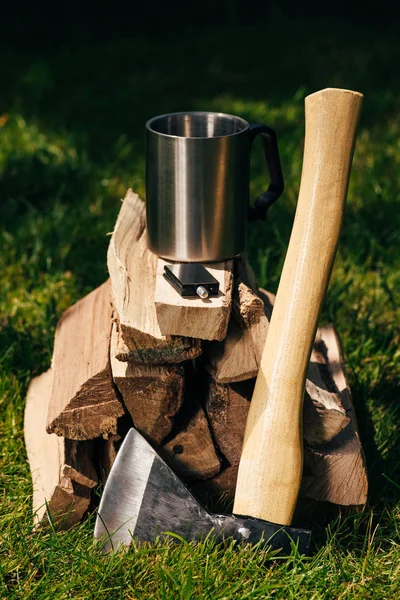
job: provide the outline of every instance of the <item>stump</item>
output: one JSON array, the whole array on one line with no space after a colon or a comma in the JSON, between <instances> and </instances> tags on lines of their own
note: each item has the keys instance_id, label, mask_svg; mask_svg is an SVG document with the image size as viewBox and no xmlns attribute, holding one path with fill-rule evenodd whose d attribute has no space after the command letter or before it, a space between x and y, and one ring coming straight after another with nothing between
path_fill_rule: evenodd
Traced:
<instances>
[{"instance_id":1,"label":"stump","mask_svg":"<svg viewBox=\"0 0 400 600\"><path fill-rule=\"evenodd\" d=\"M67 515L62 524L69 526L81 519L90 504L90 491L97 481L96 469L104 483L131 422L142 433L201 501L222 496L228 502L233 500L246 420L274 301L273 293L257 288L253 272L243 256L215 265L206 265L220 281L221 295L205 302L200 299L183 299L163 278L163 262L147 250L144 204L129 190L120 211L108 250L109 280L65 312L57 328L51 371L32 381L28 394L25 421L25 437L35 488L33 503L36 522L43 522L46 511ZM341 506L364 505L367 497L367 474L339 338L331 325L318 329L305 384L304 419L304 469L301 498L323 503L328 502ZM46 453L53 455L54 466L46 471Z\"/></svg>"}]
</instances>

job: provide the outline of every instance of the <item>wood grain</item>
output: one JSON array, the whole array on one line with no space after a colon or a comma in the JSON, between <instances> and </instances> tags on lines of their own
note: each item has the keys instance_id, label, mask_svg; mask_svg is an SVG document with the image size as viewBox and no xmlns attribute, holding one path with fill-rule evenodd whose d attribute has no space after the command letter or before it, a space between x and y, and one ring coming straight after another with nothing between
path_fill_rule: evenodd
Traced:
<instances>
[{"instance_id":1,"label":"wood grain","mask_svg":"<svg viewBox=\"0 0 400 600\"><path fill-rule=\"evenodd\" d=\"M163 276L165 265L172 264L158 258L155 292L155 303L158 322L161 332L165 335L177 335L208 340L222 340L226 337L232 302L233 260L218 263L203 264L210 274L219 281L219 295L205 300L193 297L182 297Z\"/></svg>"},{"instance_id":2,"label":"wood grain","mask_svg":"<svg viewBox=\"0 0 400 600\"><path fill-rule=\"evenodd\" d=\"M27 394L24 422L24 431L27 454L32 476L33 490L32 507L35 526L47 523L49 513L54 524L61 529L66 529L79 522L89 508L91 497L91 490L97 483L97 476L93 464L93 442L80 442L66 439L55 435L46 433L46 416L51 393L53 377L53 370L49 370L31 381Z\"/></svg>"},{"instance_id":3,"label":"wood grain","mask_svg":"<svg viewBox=\"0 0 400 600\"><path fill-rule=\"evenodd\" d=\"M290 524L294 513L301 482L303 460L302 413L305 379L319 314L328 283L336 251L347 190L357 125L363 96L347 90L327 89L306 98L306 132L303 169L298 203L295 219L262 358L247 423L238 477L234 508L234 513L248 515L284 525Z\"/></svg>"},{"instance_id":4,"label":"wood grain","mask_svg":"<svg viewBox=\"0 0 400 600\"><path fill-rule=\"evenodd\" d=\"M115 355L117 344L117 332L116 327L114 323L110 350L112 374L115 383L122 395L125 406L132 418L135 426L140 432L156 444L161 444L173 427L174 417L182 405L184 385L183 367L179 365L142 365L131 362L120 362Z\"/></svg>"},{"instance_id":5,"label":"wood grain","mask_svg":"<svg viewBox=\"0 0 400 600\"><path fill-rule=\"evenodd\" d=\"M320 338L325 347L328 367L339 391L340 397L349 419L348 425L335 437L328 443L319 447L305 449L305 461L308 467L302 483L302 493L311 498L322 501L327 501L341 505L366 505L368 489L368 480L364 454L359 436L355 412L350 390L344 368L344 363L340 340L333 326L329 325L320 329Z\"/></svg>"},{"instance_id":6,"label":"wood grain","mask_svg":"<svg viewBox=\"0 0 400 600\"><path fill-rule=\"evenodd\" d=\"M80 440L91 439L101 436L107 437L116 432L116 420L124 414L124 409L117 396L112 382L109 353L112 319L112 309L110 299L110 285L107 281L68 309L63 315L58 324L56 330L52 363L54 375L47 419L47 431L72 439Z\"/></svg>"},{"instance_id":7,"label":"wood grain","mask_svg":"<svg viewBox=\"0 0 400 600\"><path fill-rule=\"evenodd\" d=\"M125 357L136 362L153 363L176 363L196 357L201 353L201 346L198 340L179 336L166 336L161 333L157 318L154 299L157 263L157 257L148 250L146 241L145 218L145 206L138 196L129 190L122 204L109 245L107 260L112 286L113 300L119 322L120 333L130 355Z\"/></svg>"},{"instance_id":8,"label":"wood grain","mask_svg":"<svg viewBox=\"0 0 400 600\"><path fill-rule=\"evenodd\" d=\"M211 379L208 393L208 397L206 403L206 412L213 438L219 449L232 466L237 466L240 460L245 428L252 394L254 389L255 379L249 381L233 384L221 384Z\"/></svg>"},{"instance_id":9,"label":"wood grain","mask_svg":"<svg viewBox=\"0 0 400 600\"><path fill-rule=\"evenodd\" d=\"M214 476L220 469L220 461L216 453L205 414L200 404L196 404L189 419L182 430L177 433L173 439L163 446L162 451L162 455L165 460L173 470L177 474L186 480L195 479L207 479Z\"/></svg>"},{"instance_id":10,"label":"wood grain","mask_svg":"<svg viewBox=\"0 0 400 600\"><path fill-rule=\"evenodd\" d=\"M250 267L243 257L238 257L234 263L234 281L232 314L229 324L226 338L221 342L217 342L207 345L206 354L208 363L207 367L215 380L221 383L228 383L242 381L252 378L257 375L269 324L265 311L264 302L257 293L254 275Z\"/></svg>"}]
</instances>

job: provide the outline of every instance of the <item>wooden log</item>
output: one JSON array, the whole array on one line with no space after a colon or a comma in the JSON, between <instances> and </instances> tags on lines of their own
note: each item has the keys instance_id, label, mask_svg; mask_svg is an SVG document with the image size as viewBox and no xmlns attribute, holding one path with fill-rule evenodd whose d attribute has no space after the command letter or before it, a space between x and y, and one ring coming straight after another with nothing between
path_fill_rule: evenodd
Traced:
<instances>
[{"instance_id":1,"label":"wooden log","mask_svg":"<svg viewBox=\"0 0 400 600\"><path fill-rule=\"evenodd\" d=\"M311 446L316 446L327 443L337 436L347 425L350 420L342 403L340 394L335 384L326 356L319 352L321 330L317 330L316 340L312 352L306 380L303 414L303 432L306 443Z\"/></svg>"},{"instance_id":2,"label":"wooden log","mask_svg":"<svg viewBox=\"0 0 400 600\"><path fill-rule=\"evenodd\" d=\"M118 419L117 428L117 433L112 435L108 439L98 438L95 442L95 455L97 458L97 466L99 471L101 483L105 484L113 464L117 456L121 444L127 433L133 425L132 419L127 412L122 418Z\"/></svg>"},{"instance_id":3,"label":"wooden log","mask_svg":"<svg viewBox=\"0 0 400 600\"><path fill-rule=\"evenodd\" d=\"M306 496L321 501L326 501L345 506L355 505L362 506L367 502L368 483L365 459L359 436L354 408L350 390L344 369L344 364L340 341L334 327L330 325L320 329L320 340L325 349L329 369L339 391L342 403L350 420L346 427L328 443L317 448L305 447L305 463L308 467L303 478L302 487L302 493Z\"/></svg>"},{"instance_id":4,"label":"wooden log","mask_svg":"<svg viewBox=\"0 0 400 600\"><path fill-rule=\"evenodd\" d=\"M189 419L182 430L174 436L174 438L164 445L161 451L164 459L178 476L186 480L197 479L206 479L214 476L220 469L221 463L216 453L205 414L200 404L196 402L195 398L188 398L189 402L193 402L192 413Z\"/></svg>"},{"instance_id":5,"label":"wooden log","mask_svg":"<svg viewBox=\"0 0 400 600\"><path fill-rule=\"evenodd\" d=\"M101 480L103 484L105 484L118 453L119 448L122 442L121 434L117 433L112 435L107 440L101 439L98 440L97 449L96 449Z\"/></svg>"},{"instance_id":6,"label":"wooden log","mask_svg":"<svg viewBox=\"0 0 400 600\"><path fill-rule=\"evenodd\" d=\"M275 296L265 290L259 290L259 296L254 293L254 276L249 266L242 258L236 261L236 273L232 317L230 322L227 337L222 343L212 343L206 352L209 361L207 367L216 383L233 383L251 379L257 376L259 363L267 333ZM331 440L346 426L349 420L343 407L337 389L327 366L325 357L318 351L319 333L317 332L307 376L304 409L304 438L309 445L317 445ZM260 317L262 311L264 316Z\"/></svg>"},{"instance_id":7,"label":"wooden log","mask_svg":"<svg viewBox=\"0 0 400 600\"><path fill-rule=\"evenodd\" d=\"M206 404L206 411L212 434L215 441L222 453L232 466L238 466L240 459L245 427L249 408L249 404L254 389L255 379L249 381L233 384L221 384L211 379Z\"/></svg>"},{"instance_id":8,"label":"wooden log","mask_svg":"<svg viewBox=\"0 0 400 600\"><path fill-rule=\"evenodd\" d=\"M125 406L132 418L135 426L140 432L156 444L161 444L172 429L175 416L183 402L184 374L182 365L141 365L130 362L120 362L115 355L117 344L117 331L115 323L112 332L110 355L113 378L123 398Z\"/></svg>"},{"instance_id":9,"label":"wooden log","mask_svg":"<svg viewBox=\"0 0 400 600\"><path fill-rule=\"evenodd\" d=\"M27 394L24 423L24 431L26 448L33 481L33 495L32 504L35 526L48 522L48 514L50 514L52 522L64 530L79 522L89 508L91 497L91 490L97 483L97 475L92 463L93 443L70 440L51 434L46 434L46 416L52 388L53 370L49 370L31 381Z\"/></svg>"},{"instance_id":10,"label":"wooden log","mask_svg":"<svg viewBox=\"0 0 400 600\"><path fill-rule=\"evenodd\" d=\"M305 442L304 471L302 495L319 500L342 505L355 504L362 504L366 497L366 477L362 451L358 437L351 428L351 419L355 419L353 410L347 402L350 391L344 377L343 369L333 328L321 328L317 334L310 365L306 387L303 433ZM211 380L206 405L206 410L212 434L217 445L232 467L236 467L239 463L244 433L254 380L238 383L224 384ZM212 479L207 486L197 485L198 493L209 493L213 488ZM235 482L231 475L230 480L233 486L228 494L229 498L233 499ZM355 475L353 484L350 480L353 470ZM215 494L219 488L218 482L215 487ZM349 485L353 486L349 492Z\"/></svg>"},{"instance_id":11,"label":"wooden log","mask_svg":"<svg viewBox=\"0 0 400 600\"><path fill-rule=\"evenodd\" d=\"M112 309L110 301L110 285L107 281L68 309L59 321L56 331L52 364L54 375L47 419L47 431L70 439L83 440L92 439L101 435L107 437L116 432L117 419L124 414L124 408L117 397L112 381L109 353L112 319Z\"/></svg>"},{"instance_id":12,"label":"wooden log","mask_svg":"<svg viewBox=\"0 0 400 600\"><path fill-rule=\"evenodd\" d=\"M214 342L207 347L208 369L215 380L221 383L228 383L246 380L256 377L262 352L268 329L268 320L266 316L263 301L258 295L255 288L254 277L250 267L243 258L239 257L235 262L235 270L232 317L229 324L226 338L221 342Z\"/></svg>"},{"instance_id":13,"label":"wooden log","mask_svg":"<svg viewBox=\"0 0 400 600\"><path fill-rule=\"evenodd\" d=\"M188 486L191 492L201 503L205 507L209 506L213 508L216 502L223 505L224 512L230 510L234 499L238 470L238 465L234 466L229 466L223 469L214 477L206 480L189 482Z\"/></svg>"},{"instance_id":14,"label":"wooden log","mask_svg":"<svg viewBox=\"0 0 400 600\"><path fill-rule=\"evenodd\" d=\"M248 263L243 256L238 256L234 262L234 288L232 306L232 315L239 325L246 328L251 329L253 325L261 322L263 326L262 331L268 329L268 322L266 317L264 303L258 292L254 273ZM252 333L258 333L255 327ZM262 338L265 339L265 333Z\"/></svg>"},{"instance_id":15,"label":"wooden log","mask_svg":"<svg viewBox=\"0 0 400 600\"><path fill-rule=\"evenodd\" d=\"M153 363L175 363L194 358L201 353L201 342L188 337L174 336L165 336L161 332L158 324L154 300L157 262L157 257L148 250L146 241L145 218L145 206L136 194L129 190L124 200L109 244L107 261L112 285L113 302L118 315L120 332L129 353L125 358L136 362Z\"/></svg>"},{"instance_id":16,"label":"wooden log","mask_svg":"<svg viewBox=\"0 0 400 600\"><path fill-rule=\"evenodd\" d=\"M222 340L226 337L232 302L233 260L223 262L204 265L211 274L219 283L219 294L215 297L211 297L206 300L197 297L182 297L164 277L164 267L170 263L158 258L155 292L155 303L158 322L162 334L186 336L208 340Z\"/></svg>"}]
</instances>

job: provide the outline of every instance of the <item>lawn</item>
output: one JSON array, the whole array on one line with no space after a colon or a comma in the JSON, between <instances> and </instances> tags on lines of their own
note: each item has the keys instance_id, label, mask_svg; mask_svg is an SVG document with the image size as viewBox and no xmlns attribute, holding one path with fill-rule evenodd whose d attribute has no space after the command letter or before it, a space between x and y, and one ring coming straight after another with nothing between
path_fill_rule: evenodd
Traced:
<instances>
[{"instance_id":1,"label":"lawn","mask_svg":"<svg viewBox=\"0 0 400 600\"><path fill-rule=\"evenodd\" d=\"M400 41L390 33L322 22L302 22L282 24L267 31L261 26L219 30L192 31L166 36L135 35L86 42L82 35L76 43L34 49L23 43L0 48L0 366L0 598L131 598L189 599L280 598L359 598L394 599L400 597L400 194ZM286 184L285 194L271 211L267 222L249 225L248 256L261 285L275 293L291 229L300 180L304 131L304 96L328 85L353 89L365 95L340 246L320 323L334 322L341 336L370 478L369 504L364 513L340 517L316 534L313 557L304 560L296 555L272 561L267 549L217 545L210 539L199 545L160 543L104 558L93 547L93 516L69 532L57 533L50 528L33 534L30 508L32 488L23 439L24 398L30 379L49 367L56 321L68 306L106 279L107 234L112 230L124 192L131 187L144 198L144 124L147 118L171 111L204 109L236 113L251 121L264 122L277 129ZM251 192L254 197L265 188L266 175L259 144L253 151Z\"/></svg>"}]
</instances>

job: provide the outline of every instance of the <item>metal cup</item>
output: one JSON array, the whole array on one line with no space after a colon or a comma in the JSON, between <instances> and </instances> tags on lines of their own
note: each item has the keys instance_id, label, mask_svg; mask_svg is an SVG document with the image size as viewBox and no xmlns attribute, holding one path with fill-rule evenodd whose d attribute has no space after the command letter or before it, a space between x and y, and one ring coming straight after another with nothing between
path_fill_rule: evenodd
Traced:
<instances>
[{"instance_id":1,"label":"metal cup","mask_svg":"<svg viewBox=\"0 0 400 600\"><path fill-rule=\"evenodd\" d=\"M258 133L262 135L270 179L269 189L258 198L252 210L252 216L263 218L268 207L279 197L283 190L283 180L275 131L264 125L251 124L239 117L220 113L206 112L183 112L157 116L146 123L146 202L148 247L154 253L169 260L183 262L206 262L219 261L236 256L244 250L249 209L250 152L252 142Z\"/></svg>"}]
</instances>

